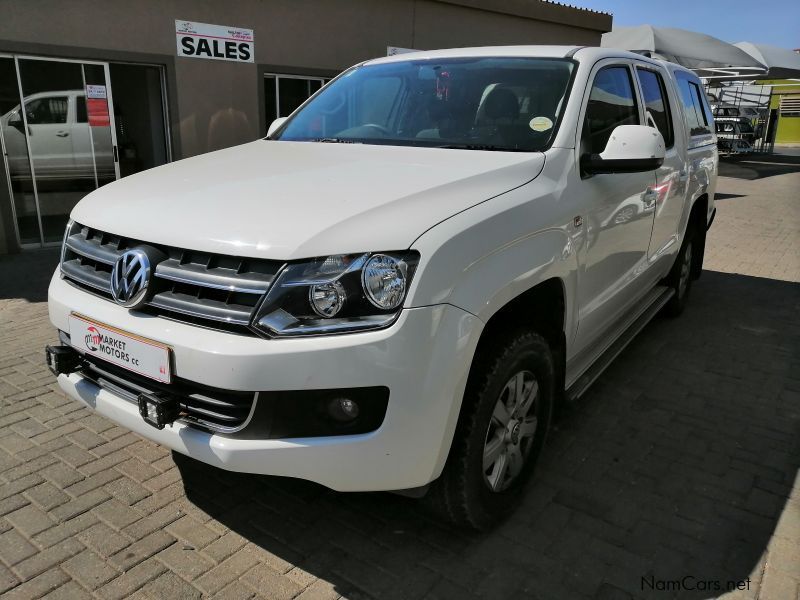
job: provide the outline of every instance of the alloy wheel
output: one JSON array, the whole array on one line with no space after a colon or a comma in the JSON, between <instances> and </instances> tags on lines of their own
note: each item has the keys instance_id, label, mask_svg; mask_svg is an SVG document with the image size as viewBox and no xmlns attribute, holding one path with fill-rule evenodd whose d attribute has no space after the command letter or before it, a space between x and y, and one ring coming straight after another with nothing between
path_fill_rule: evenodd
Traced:
<instances>
[{"instance_id":1,"label":"alloy wheel","mask_svg":"<svg viewBox=\"0 0 800 600\"><path fill-rule=\"evenodd\" d=\"M525 370L517 373L510 378L503 388L496 402L487 432L483 456L483 470L486 483L492 491L499 492L508 488L520 473L530 453L538 423L534 408L539 394L539 386L532 372Z\"/></svg>"}]
</instances>

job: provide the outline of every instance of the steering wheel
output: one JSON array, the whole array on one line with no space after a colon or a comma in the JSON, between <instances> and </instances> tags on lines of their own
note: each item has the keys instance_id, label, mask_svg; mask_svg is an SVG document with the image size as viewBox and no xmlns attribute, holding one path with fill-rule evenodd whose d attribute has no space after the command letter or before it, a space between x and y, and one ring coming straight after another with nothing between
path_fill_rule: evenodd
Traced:
<instances>
[{"instance_id":1,"label":"steering wheel","mask_svg":"<svg viewBox=\"0 0 800 600\"><path fill-rule=\"evenodd\" d=\"M385 138L391 136L391 132L386 128L380 125L373 123L369 123L367 124L361 125L361 127L374 129L381 133Z\"/></svg>"}]
</instances>

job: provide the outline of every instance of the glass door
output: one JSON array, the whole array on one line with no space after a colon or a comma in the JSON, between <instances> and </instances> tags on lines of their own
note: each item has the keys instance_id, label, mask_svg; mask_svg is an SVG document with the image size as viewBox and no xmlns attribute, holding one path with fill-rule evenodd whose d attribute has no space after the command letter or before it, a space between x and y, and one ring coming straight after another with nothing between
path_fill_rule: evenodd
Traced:
<instances>
[{"instance_id":1,"label":"glass door","mask_svg":"<svg viewBox=\"0 0 800 600\"><path fill-rule=\"evenodd\" d=\"M32 187L36 200L39 241L42 245L60 242L70 211L84 195L119 177L113 108L107 64L28 57L17 57L16 64L21 110L18 105L12 125L3 129L7 147L13 147L18 156L23 157L23 149L27 150ZM21 243L31 239L22 235L24 218L30 220L29 212L16 211ZM19 170L23 177L26 168L19 160ZM9 168L12 181L14 176L9 153Z\"/></svg>"},{"instance_id":2,"label":"glass door","mask_svg":"<svg viewBox=\"0 0 800 600\"><path fill-rule=\"evenodd\" d=\"M41 244L41 239L33 177L31 172L24 125L20 109L20 97L14 57L8 56L0 56L0 148L2 152L2 162L0 168L4 168L8 182L8 189L15 227L19 242L23 245Z\"/></svg>"}]
</instances>

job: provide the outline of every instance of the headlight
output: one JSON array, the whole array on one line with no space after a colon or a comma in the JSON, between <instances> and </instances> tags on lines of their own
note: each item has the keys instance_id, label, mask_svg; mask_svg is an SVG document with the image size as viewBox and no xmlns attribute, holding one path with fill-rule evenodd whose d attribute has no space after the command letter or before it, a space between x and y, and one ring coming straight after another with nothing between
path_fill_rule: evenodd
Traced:
<instances>
[{"instance_id":1,"label":"headlight","mask_svg":"<svg viewBox=\"0 0 800 600\"><path fill-rule=\"evenodd\" d=\"M280 272L257 311L251 327L259 333L272 337L278 336L321 335L383 328L392 324L398 317L419 258L418 252L387 252L370 254L338 255L289 264Z\"/></svg>"}]
</instances>

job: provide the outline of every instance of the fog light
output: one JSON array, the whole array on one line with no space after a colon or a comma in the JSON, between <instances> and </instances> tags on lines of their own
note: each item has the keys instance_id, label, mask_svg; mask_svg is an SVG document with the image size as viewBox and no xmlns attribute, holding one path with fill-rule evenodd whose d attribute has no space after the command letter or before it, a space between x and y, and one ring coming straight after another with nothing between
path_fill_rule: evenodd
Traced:
<instances>
[{"instance_id":1,"label":"fog light","mask_svg":"<svg viewBox=\"0 0 800 600\"><path fill-rule=\"evenodd\" d=\"M61 374L70 374L80 369L82 360L80 354L71 347L67 346L46 346L45 351L46 364L51 371L57 376Z\"/></svg>"},{"instance_id":2,"label":"fog light","mask_svg":"<svg viewBox=\"0 0 800 600\"><path fill-rule=\"evenodd\" d=\"M139 413L148 424L160 430L177 419L180 412L179 405L176 398L169 396L159 395L143 393L138 396Z\"/></svg>"},{"instance_id":3,"label":"fog light","mask_svg":"<svg viewBox=\"0 0 800 600\"><path fill-rule=\"evenodd\" d=\"M358 404L350 398L333 398L328 403L328 413L331 418L339 422L347 422L352 421L358 417L360 410Z\"/></svg>"}]
</instances>

